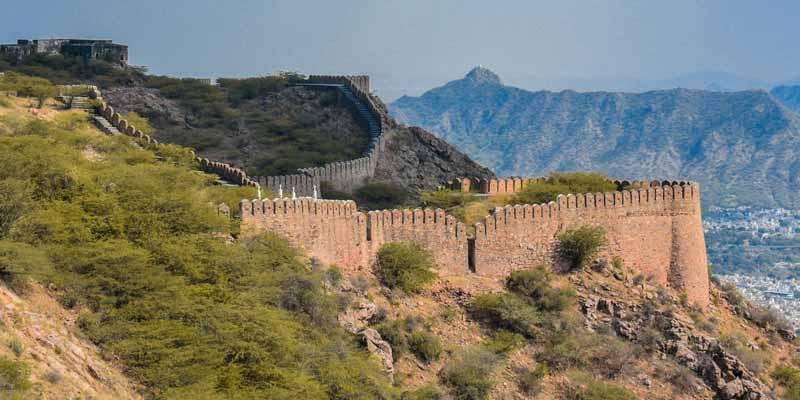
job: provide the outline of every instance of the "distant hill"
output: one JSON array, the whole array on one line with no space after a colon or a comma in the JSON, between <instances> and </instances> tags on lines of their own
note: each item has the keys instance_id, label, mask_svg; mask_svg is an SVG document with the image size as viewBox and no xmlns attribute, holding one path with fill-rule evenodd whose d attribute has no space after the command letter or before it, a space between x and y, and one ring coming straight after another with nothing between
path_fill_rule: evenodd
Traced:
<instances>
[{"instance_id":1,"label":"distant hill","mask_svg":"<svg viewBox=\"0 0 800 400\"><path fill-rule=\"evenodd\" d=\"M772 89L770 93L779 100L785 105L789 108L796 112L800 111L800 85L785 85L781 86L778 86Z\"/></svg>"},{"instance_id":2,"label":"distant hill","mask_svg":"<svg viewBox=\"0 0 800 400\"><path fill-rule=\"evenodd\" d=\"M717 92L681 89L653 91L642 93L528 91L503 85L498 76L487 69L476 68L463 78L431 90L418 97L402 97L390 105L391 112L399 121L423 127L438 135L501 175L530 175L562 170L597 170L619 178L660 177L693 179L702 183L707 204L731 205L800 206L800 193L795 189L800 181L800 119L766 91Z\"/></svg>"}]
</instances>

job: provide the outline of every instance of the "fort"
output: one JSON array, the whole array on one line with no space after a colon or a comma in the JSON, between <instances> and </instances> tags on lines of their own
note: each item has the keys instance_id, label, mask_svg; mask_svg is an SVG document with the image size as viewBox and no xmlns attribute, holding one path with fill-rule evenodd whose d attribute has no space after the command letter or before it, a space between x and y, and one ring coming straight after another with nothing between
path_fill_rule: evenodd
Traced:
<instances>
[{"instance_id":1,"label":"fort","mask_svg":"<svg viewBox=\"0 0 800 400\"><path fill-rule=\"evenodd\" d=\"M704 238L701 223L699 186L694 182L626 182L631 189L605 193L569 194L559 195L557 200L548 204L506 206L496 210L474 226L475 234L468 236L466 226L440 209L386 210L361 213L353 201L301 199L245 200L240 203L243 235L270 232L279 233L324 263L334 264L347 271L369 268L373 264L378 250L384 242L414 242L432 251L441 275L469 275L503 277L515 270L529 268L541 264L558 264L557 234L578 224L604 227L608 243L602 251L601 257L610 259L618 256L626 265L639 271L652 282L686 293L691 302L704 306L709 302L709 282Z\"/></svg>"},{"instance_id":2,"label":"fort","mask_svg":"<svg viewBox=\"0 0 800 400\"><path fill-rule=\"evenodd\" d=\"M74 39L19 39L16 44L6 44L0 45L0 55L17 60L33 55L42 54L49 55L60 54L64 56L82 58L86 60L102 60L119 64L126 65L128 61L128 46L114 43L110 40Z\"/></svg>"},{"instance_id":3,"label":"fort","mask_svg":"<svg viewBox=\"0 0 800 400\"><path fill-rule=\"evenodd\" d=\"M323 167L304 169L297 174L277 177L248 177L244 171L231 165L194 156L201 170L218 175L231 183L264 187L276 194L279 184L286 190L295 189L297 197L240 201L241 235L253 235L263 232L278 233L322 262L336 265L348 272L371 268L381 245L390 242L414 242L433 252L440 275L471 275L501 278L513 271L543 264L559 265L557 235L573 226L588 225L605 228L607 243L599 257L607 259L620 258L625 265L638 271L651 282L685 293L689 301L702 306L709 304L709 279L704 237L701 221L700 192L697 183L674 181L649 181L615 182L620 190L604 193L560 194L555 201L545 204L524 204L498 208L472 227L474 234L469 234L466 225L440 209L405 209L359 212L354 201L326 200L310 197L313 186L322 181L337 182L338 187L350 187L374 174L377 153L386 150L387 134L379 105L364 106L368 99L368 80L353 80L347 77L325 77L310 81L312 85L326 85L323 90L358 90L358 102L380 128L364 158L329 164ZM487 195L514 193L539 178L478 179L460 178L442 185L458 191ZM97 123L108 133L121 133L132 137L145 146L158 148L161 144L129 123L111 107L99 100Z\"/></svg>"}]
</instances>

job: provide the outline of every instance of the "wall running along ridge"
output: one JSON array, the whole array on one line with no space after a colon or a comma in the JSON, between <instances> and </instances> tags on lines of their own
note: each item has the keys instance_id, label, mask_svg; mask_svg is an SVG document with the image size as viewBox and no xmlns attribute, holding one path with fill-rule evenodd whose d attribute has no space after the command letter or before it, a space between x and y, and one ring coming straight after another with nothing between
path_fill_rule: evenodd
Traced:
<instances>
[{"instance_id":1,"label":"wall running along ridge","mask_svg":"<svg viewBox=\"0 0 800 400\"><path fill-rule=\"evenodd\" d=\"M156 150L163 145L153 138L143 133L127 121L123 117L104 101L100 100L100 102L96 109L97 113L104 118L111 126L105 126L101 123L99 127L109 134L120 133L135 138L142 146ZM218 162L196 156L193 150L192 154L202 171L218 175L223 179L229 182L244 186L258 186L257 182L249 178L243 170L232 166L226 163ZM114 128L118 132L113 132Z\"/></svg>"},{"instance_id":2,"label":"wall running along ridge","mask_svg":"<svg viewBox=\"0 0 800 400\"><path fill-rule=\"evenodd\" d=\"M361 126L371 134L372 138L363 157L353 160L328 163L321 167L314 167L299 169L298 174L281 176L259 177L253 177L262 187L273 193L278 193L280 184L285 194L294 188L297 196L312 196L313 188L316 184L318 195L325 196L319 189L321 181L328 182L335 190L349 192L364 184L366 180L374 176L379 154L385 151L388 138L386 126L385 115L369 93L369 75L350 76L310 75L305 82L311 87L318 85L340 85L344 97L352 108ZM340 89L336 86L332 86L325 89Z\"/></svg>"},{"instance_id":3,"label":"wall running along ridge","mask_svg":"<svg viewBox=\"0 0 800 400\"><path fill-rule=\"evenodd\" d=\"M380 245L389 242L414 242L433 252L441 275L460 275L475 273L482 276L503 277L515 270L530 268L543 263L558 264L557 235L567 229L582 225L604 227L608 243L600 255L609 258L620 257L627 266L634 268L653 281L686 293L691 302L704 306L709 302L709 286L704 237L701 224L699 187L696 183L642 182L641 188L605 193L559 195L558 200L547 204L510 206L497 209L482 222L475 224L475 237L468 237L465 225L440 209L390 210L364 213L357 212L355 202L305 199L287 200L241 201L243 235L272 232L286 236L293 244L303 248L312 256L350 271L367 268L373 264Z\"/></svg>"},{"instance_id":4,"label":"wall running along ridge","mask_svg":"<svg viewBox=\"0 0 800 400\"><path fill-rule=\"evenodd\" d=\"M364 157L353 160L329 163L321 167L317 167L300 169L297 174L264 177L260 176L248 177L244 170L225 163L213 161L195 155L196 160L204 172L216 174L226 181L240 185L259 186L269 192L277 194L281 188L285 197L291 196L293 188L297 197L311 197L316 186L318 196L322 197L320 186L322 181L330 182L336 190L350 192L363 184L365 180L374 176L378 155L385 150L389 136L384 134L386 123L383 113L369 94L369 76L344 76L310 75L307 82L311 84L336 84L347 88L353 97L346 96L361 118L360 124L368 128L372 126L372 139ZM136 129L110 106L102 101L96 111L107 120L118 132L138 139L142 145L156 148L161 145L157 140ZM110 133L109 128L101 124L100 128Z\"/></svg>"}]
</instances>

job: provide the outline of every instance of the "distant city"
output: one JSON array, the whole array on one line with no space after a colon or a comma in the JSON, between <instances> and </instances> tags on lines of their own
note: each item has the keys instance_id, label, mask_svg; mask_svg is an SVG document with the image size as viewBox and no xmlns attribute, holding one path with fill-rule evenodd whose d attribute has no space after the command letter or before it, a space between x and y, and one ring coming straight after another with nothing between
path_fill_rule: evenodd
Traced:
<instances>
[{"instance_id":1,"label":"distant city","mask_svg":"<svg viewBox=\"0 0 800 400\"><path fill-rule=\"evenodd\" d=\"M800 280L793 279L783 280L783 281L767 277L751 276L734 274L732 275L723 275L719 276L720 280L726 283L731 283L738 287L745 296L756 303L762 306L771 308L784 317L792 324L795 330L800 330Z\"/></svg>"},{"instance_id":2,"label":"distant city","mask_svg":"<svg viewBox=\"0 0 800 400\"><path fill-rule=\"evenodd\" d=\"M723 282L734 284L750 299L760 305L772 308L791 322L795 329L800 329L800 210L778 209L756 209L751 207L723 208L712 207L705 213L703 223L712 269Z\"/></svg>"}]
</instances>

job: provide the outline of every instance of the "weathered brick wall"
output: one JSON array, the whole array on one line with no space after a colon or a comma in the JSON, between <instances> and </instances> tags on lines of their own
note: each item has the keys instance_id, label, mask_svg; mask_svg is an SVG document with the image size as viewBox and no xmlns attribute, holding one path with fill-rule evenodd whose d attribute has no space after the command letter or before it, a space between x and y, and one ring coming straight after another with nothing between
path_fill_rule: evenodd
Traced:
<instances>
[{"instance_id":1,"label":"weathered brick wall","mask_svg":"<svg viewBox=\"0 0 800 400\"><path fill-rule=\"evenodd\" d=\"M439 268L439 273L443 275L464 275L469 273L468 258L468 243L465 225L440 209L428 209L400 210L397 209L369 212L368 217L371 248L374 254L382 244L392 242L410 242L417 243L432 252Z\"/></svg>"},{"instance_id":2,"label":"weathered brick wall","mask_svg":"<svg viewBox=\"0 0 800 400\"><path fill-rule=\"evenodd\" d=\"M293 189L297 197L313 197L315 187L319 197L320 193L320 181L317 177L302 173L300 174L278 176L270 176L266 177L260 176L254 176L253 179L266 191L276 195L282 190L285 197L290 197Z\"/></svg>"},{"instance_id":3,"label":"weathered brick wall","mask_svg":"<svg viewBox=\"0 0 800 400\"><path fill-rule=\"evenodd\" d=\"M307 175L314 177L316 180L330 182L336 190L350 192L364 184L366 180L374 175L376 157L370 152L367 157L358 158L354 160L329 163L322 167L306 168L299 170Z\"/></svg>"},{"instance_id":4,"label":"weathered brick wall","mask_svg":"<svg viewBox=\"0 0 800 400\"><path fill-rule=\"evenodd\" d=\"M503 277L515 270L529 268L541 264L557 264L557 235L567 229L581 225L599 226L605 228L608 244L602 251L601 258L621 257L627 266L639 271L652 281L687 293L689 300L700 305L707 305L709 287L706 252L701 222L699 189L696 184L658 184L651 187L607 193L560 195L558 201L547 204L511 206L500 208L476 225L474 238L467 237L465 225L440 210L390 210L369 212L366 216L357 212L355 203L311 199L250 201L242 201L242 229L249 234L267 231L285 235L294 243L324 262L336 264L348 271L371 267L380 245L390 242L415 242L432 251L441 275L461 275L473 272L484 276Z\"/></svg>"},{"instance_id":5,"label":"weathered brick wall","mask_svg":"<svg viewBox=\"0 0 800 400\"><path fill-rule=\"evenodd\" d=\"M244 200L240 203L242 223L242 233L246 236L264 232L274 232L287 237L290 242L306 251L308 255L315 257L327 264L334 264L345 270L353 271L366 264L365 258L368 254L366 235L366 218L364 214L356 211L356 204L350 201L299 199L277 199L273 200L254 201Z\"/></svg>"},{"instance_id":6,"label":"weathered brick wall","mask_svg":"<svg viewBox=\"0 0 800 400\"><path fill-rule=\"evenodd\" d=\"M701 224L699 190L695 184L684 186L668 185L621 192L590 194L563 195L555 202L548 204L501 207L476 226L475 249L475 270L479 275L504 276L517 269L521 269L544 263L549 264L556 261L557 234L571 227L581 225L599 226L605 228L608 244L602 254L608 258L621 257L626 265L640 271L655 282L686 291L692 301L703 304L708 302L708 276L704 237Z\"/></svg>"}]
</instances>

